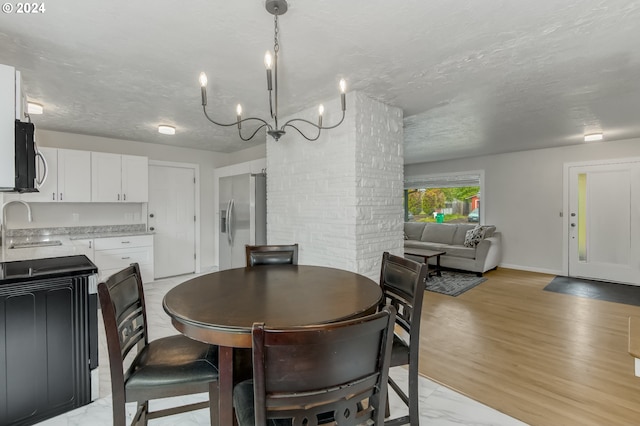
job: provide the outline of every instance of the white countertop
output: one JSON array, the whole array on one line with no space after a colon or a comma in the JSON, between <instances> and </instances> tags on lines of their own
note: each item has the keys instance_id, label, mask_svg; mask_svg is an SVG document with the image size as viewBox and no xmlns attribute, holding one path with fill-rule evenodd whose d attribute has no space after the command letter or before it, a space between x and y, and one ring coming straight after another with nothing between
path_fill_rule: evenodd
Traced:
<instances>
[{"instance_id":1,"label":"white countertop","mask_svg":"<svg viewBox=\"0 0 640 426\"><path fill-rule=\"evenodd\" d=\"M143 235L153 235L153 232L145 231L130 231L126 232L111 232L84 234L41 235L37 235L22 237L7 237L7 245L2 244L0 261L13 261L77 255L85 254L86 248L75 243L76 241L99 238L117 237ZM32 242L48 242L50 241L60 241L61 245L44 246L20 248L9 248L12 244L16 244Z\"/></svg>"}]
</instances>

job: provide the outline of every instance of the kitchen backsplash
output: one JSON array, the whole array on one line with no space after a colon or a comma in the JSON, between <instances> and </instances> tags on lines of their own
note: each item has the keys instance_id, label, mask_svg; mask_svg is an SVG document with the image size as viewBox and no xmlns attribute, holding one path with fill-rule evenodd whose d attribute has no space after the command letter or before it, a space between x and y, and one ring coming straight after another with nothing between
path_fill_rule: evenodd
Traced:
<instances>
[{"instance_id":1,"label":"kitchen backsplash","mask_svg":"<svg viewBox=\"0 0 640 426\"><path fill-rule=\"evenodd\" d=\"M7 229L6 233L7 237L25 237L45 235L68 235L71 237L75 235L94 235L116 233L131 233L146 232L146 224L130 224L128 225L87 226L65 227L35 228L13 229Z\"/></svg>"},{"instance_id":2,"label":"kitchen backsplash","mask_svg":"<svg viewBox=\"0 0 640 426\"><path fill-rule=\"evenodd\" d=\"M9 205L7 209L8 229L47 228L72 227L111 225L146 224L147 220L147 203L29 203L32 211L33 222L28 221L25 206L18 204Z\"/></svg>"}]
</instances>

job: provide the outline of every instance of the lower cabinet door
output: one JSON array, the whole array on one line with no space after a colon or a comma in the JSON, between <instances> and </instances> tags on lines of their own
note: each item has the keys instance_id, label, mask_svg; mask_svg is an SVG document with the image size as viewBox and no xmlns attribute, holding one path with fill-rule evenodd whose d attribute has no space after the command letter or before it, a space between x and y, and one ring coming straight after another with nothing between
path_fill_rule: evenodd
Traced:
<instances>
[{"instance_id":1,"label":"lower cabinet door","mask_svg":"<svg viewBox=\"0 0 640 426\"><path fill-rule=\"evenodd\" d=\"M30 425L90 402L89 395L82 395L89 383L87 360L87 350L80 346L87 338L81 334L87 332L80 324L86 321L86 310L82 284L71 278L43 282L23 283L9 291L0 292L0 317L3 321L3 330L0 334L0 425Z\"/></svg>"}]
</instances>

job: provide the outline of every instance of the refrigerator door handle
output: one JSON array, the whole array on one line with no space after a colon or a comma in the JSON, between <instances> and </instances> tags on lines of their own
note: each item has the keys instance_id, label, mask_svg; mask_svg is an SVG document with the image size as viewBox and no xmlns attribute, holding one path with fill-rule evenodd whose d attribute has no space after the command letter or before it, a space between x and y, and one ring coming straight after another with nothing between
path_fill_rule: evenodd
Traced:
<instances>
[{"instance_id":1,"label":"refrigerator door handle","mask_svg":"<svg viewBox=\"0 0 640 426\"><path fill-rule=\"evenodd\" d=\"M233 216L234 202L234 198L229 201L229 204L227 212L228 235L227 235L230 246L234 245L233 244L234 221Z\"/></svg>"}]
</instances>

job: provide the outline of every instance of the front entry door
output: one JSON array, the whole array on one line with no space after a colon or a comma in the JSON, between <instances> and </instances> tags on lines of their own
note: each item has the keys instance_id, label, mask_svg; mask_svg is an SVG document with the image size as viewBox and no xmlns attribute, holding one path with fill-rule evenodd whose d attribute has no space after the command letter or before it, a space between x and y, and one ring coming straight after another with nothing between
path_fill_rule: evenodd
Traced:
<instances>
[{"instance_id":1,"label":"front entry door","mask_svg":"<svg viewBox=\"0 0 640 426\"><path fill-rule=\"evenodd\" d=\"M616 163L569 167L569 276L640 285L640 162L620 162Z\"/></svg>"}]
</instances>

